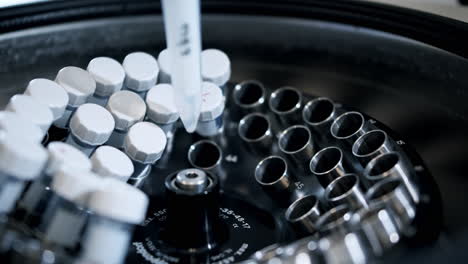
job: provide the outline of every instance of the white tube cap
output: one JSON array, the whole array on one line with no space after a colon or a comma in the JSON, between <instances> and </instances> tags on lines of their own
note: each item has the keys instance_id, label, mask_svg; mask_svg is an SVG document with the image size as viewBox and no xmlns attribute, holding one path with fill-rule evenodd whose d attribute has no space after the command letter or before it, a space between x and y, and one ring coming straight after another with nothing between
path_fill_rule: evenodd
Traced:
<instances>
[{"instance_id":1,"label":"white tube cap","mask_svg":"<svg viewBox=\"0 0 468 264\"><path fill-rule=\"evenodd\" d=\"M92 95L95 91L96 87L96 83L94 79L89 72L77 67L72 66L68 66L61 69L58 73L56 77L55 81L64 88L67 93L69 97L69 105L75 107L83 104L87 102L88 97Z\"/></svg>"},{"instance_id":2,"label":"white tube cap","mask_svg":"<svg viewBox=\"0 0 468 264\"><path fill-rule=\"evenodd\" d=\"M167 141L166 135L162 129L156 125L152 123L148 122L139 122L131 127L128 132L124 140L124 148L127 155L132 159L138 162L145 164L151 164L157 161L161 156L165 148Z\"/></svg>"},{"instance_id":3,"label":"white tube cap","mask_svg":"<svg viewBox=\"0 0 468 264\"><path fill-rule=\"evenodd\" d=\"M176 105L175 106L174 91L172 85L168 84L158 84L149 90L146 96L146 103L148 107L148 113L147 115L150 120L158 124L167 124L175 122L179 118L179 114Z\"/></svg>"},{"instance_id":4,"label":"white tube cap","mask_svg":"<svg viewBox=\"0 0 468 264\"><path fill-rule=\"evenodd\" d=\"M125 77L125 72L121 64L117 61L111 58L107 57L97 57L90 61L87 67L87 71L92 75L96 82L96 89L94 93L99 96L106 97L111 95L122 88Z\"/></svg>"},{"instance_id":5,"label":"white tube cap","mask_svg":"<svg viewBox=\"0 0 468 264\"><path fill-rule=\"evenodd\" d=\"M115 124L114 120L112 116L105 108L95 104L91 104L87 103L80 106L76 111L72 117L70 123L70 129L74 136L83 142L87 144L95 146L104 144L109 138L111 134L114 129Z\"/></svg>"},{"instance_id":6,"label":"white tube cap","mask_svg":"<svg viewBox=\"0 0 468 264\"><path fill-rule=\"evenodd\" d=\"M115 121L115 129L125 131L129 129L132 125L142 120L146 113L146 105L142 98L134 92L125 90L117 92L110 97L108 102L106 106L107 110L111 113Z\"/></svg>"},{"instance_id":7,"label":"white tube cap","mask_svg":"<svg viewBox=\"0 0 468 264\"><path fill-rule=\"evenodd\" d=\"M0 171L17 178L21 180L31 180L40 175L47 161L47 152L43 146L38 143L27 140L14 134L6 133L2 133L0 136Z\"/></svg>"},{"instance_id":8,"label":"white tube cap","mask_svg":"<svg viewBox=\"0 0 468 264\"><path fill-rule=\"evenodd\" d=\"M30 96L26 95L14 95L10 100L6 108L7 111L13 112L31 121L41 129L44 135L46 134L49 128L54 121L52 111L45 105L41 103L34 98Z\"/></svg>"},{"instance_id":9,"label":"white tube cap","mask_svg":"<svg viewBox=\"0 0 468 264\"><path fill-rule=\"evenodd\" d=\"M160 70L159 75L159 82L162 83L171 83L171 66L170 57L168 49L165 49L160 52L158 56L159 70Z\"/></svg>"},{"instance_id":10,"label":"white tube cap","mask_svg":"<svg viewBox=\"0 0 468 264\"><path fill-rule=\"evenodd\" d=\"M52 112L54 121L58 119L63 116L64 112L69 101L68 95L64 88L53 81L47 79L39 78L30 81L25 91L25 95L29 95L38 101L49 107Z\"/></svg>"},{"instance_id":11,"label":"white tube cap","mask_svg":"<svg viewBox=\"0 0 468 264\"><path fill-rule=\"evenodd\" d=\"M0 111L0 131L1 131L18 136L19 138L28 139L34 142L40 143L43 139L44 135L43 131L36 125L26 118L22 116L12 112Z\"/></svg>"},{"instance_id":12,"label":"white tube cap","mask_svg":"<svg viewBox=\"0 0 468 264\"><path fill-rule=\"evenodd\" d=\"M96 214L111 218L115 220L127 223L134 224L140 223L144 220L149 202L149 200L146 194L140 190L126 183L110 178L105 180L105 188L97 191L91 195L87 206L96 213Z\"/></svg>"},{"instance_id":13,"label":"white tube cap","mask_svg":"<svg viewBox=\"0 0 468 264\"><path fill-rule=\"evenodd\" d=\"M100 189L104 187L104 182L102 178L93 173L89 171L67 170L59 170L53 177L51 187L57 194L68 200L81 204L85 204L88 200L91 193Z\"/></svg>"},{"instance_id":14,"label":"white tube cap","mask_svg":"<svg viewBox=\"0 0 468 264\"><path fill-rule=\"evenodd\" d=\"M210 121L215 119L223 113L225 105L225 98L223 94L221 89L216 85L210 82L202 82L202 98L201 111L199 121Z\"/></svg>"},{"instance_id":15,"label":"white tube cap","mask_svg":"<svg viewBox=\"0 0 468 264\"><path fill-rule=\"evenodd\" d=\"M128 89L140 92L149 90L156 82L158 77L159 71L159 67L157 62L155 58L151 55L147 53L143 52L134 52L127 55L124 59L123 63L123 67L126 73L125 84Z\"/></svg>"},{"instance_id":16,"label":"white tube cap","mask_svg":"<svg viewBox=\"0 0 468 264\"><path fill-rule=\"evenodd\" d=\"M222 86L228 82L230 78L231 74L231 63L228 56L222 51L217 49L207 49L202 51L201 56L201 72L203 80L206 81L211 82L219 86Z\"/></svg>"},{"instance_id":17,"label":"white tube cap","mask_svg":"<svg viewBox=\"0 0 468 264\"><path fill-rule=\"evenodd\" d=\"M49 157L46 170L46 174L50 175L54 175L60 170L90 171L92 166L91 162L87 156L82 152L76 148L70 145L63 142L56 141L54 142L50 142L47 146Z\"/></svg>"},{"instance_id":18,"label":"white tube cap","mask_svg":"<svg viewBox=\"0 0 468 264\"><path fill-rule=\"evenodd\" d=\"M116 148L109 146L101 146L92 154L91 158L92 166L92 170L97 174L104 177L109 177L117 179L121 181L126 182L134 172L133 164L126 154Z\"/></svg>"}]
</instances>

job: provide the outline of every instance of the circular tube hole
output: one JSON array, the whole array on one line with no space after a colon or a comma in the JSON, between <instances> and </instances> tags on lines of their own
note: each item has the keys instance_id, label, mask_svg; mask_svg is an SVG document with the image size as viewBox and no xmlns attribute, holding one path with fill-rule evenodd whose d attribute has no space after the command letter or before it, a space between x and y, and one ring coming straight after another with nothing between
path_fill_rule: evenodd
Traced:
<instances>
[{"instance_id":1,"label":"circular tube hole","mask_svg":"<svg viewBox=\"0 0 468 264\"><path fill-rule=\"evenodd\" d=\"M326 189L326 196L328 200L333 201L339 200L347 195L353 188L359 184L359 178L354 174L349 174L338 178L331 183L330 184Z\"/></svg>"},{"instance_id":2,"label":"circular tube hole","mask_svg":"<svg viewBox=\"0 0 468 264\"><path fill-rule=\"evenodd\" d=\"M369 190L367 194L367 199L371 201L376 200L382 199L382 198L395 191L401 184L402 183L398 180L391 179L391 180L379 182L370 189Z\"/></svg>"},{"instance_id":3,"label":"circular tube hole","mask_svg":"<svg viewBox=\"0 0 468 264\"><path fill-rule=\"evenodd\" d=\"M313 195L307 195L297 200L289 206L286 212L286 219L291 222L295 222L305 218L309 215L315 210L313 209L318 209L318 199Z\"/></svg>"},{"instance_id":4,"label":"circular tube hole","mask_svg":"<svg viewBox=\"0 0 468 264\"><path fill-rule=\"evenodd\" d=\"M252 106L263 103L265 94L265 90L264 86L260 83L256 81L246 81L236 85L233 94L235 102L239 105L246 107Z\"/></svg>"},{"instance_id":5,"label":"circular tube hole","mask_svg":"<svg viewBox=\"0 0 468 264\"><path fill-rule=\"evenodd\" d=\"M255 172L255 177L258 182L263 185L270 185L275 183L279 181L282 177L286 175L287 168L287 164L285 160L278 156L271 156L261 161L257 166Z\"/></svg>"},{"instance_id":6,"label":"circular tube hole","mask_svg":"<svg viewBox=\"0 0 468 264\"><path fill-rule=\"evenodd\" d=\"M338 117L333 123L331 127L331 134L335 137L339 139L345 139L350 137L356 134L360 130L361 130L364 125L365 121L363 115L357 112L347 112Z\"/></svg>"},{"instance_id":7,"label":"circular tube hole","mask_svg":"<svg viewBox=\"0 0 468 264\"><path fill-rule=\"evenodd\" d=\"M304 148L309 143L311 139L311 135L310 131L307 127L303 126L293 126L289 128L282 132L279 138L279 146L282 151L289 154L297 152Z\"/></svg>"},{"instance_id":8,"label":"circular tube hole","mask_svg":"<svg viewBox=\"0 0 468 264\"><path fill-rule=\"evenodd\" d=\"M317 224L322 231L325 230L330 230L340 225L344 222L350 220L349 207L346 205L341 205L331 209L321 216L317 223Z\"/></svg>"},{"instance_id":9,"label":"circular tube hole","mask_svg":"<svg viewBox=\"0 0 468 264\"><path fill-rule=\"evenodd\" d=\"M400 161L400 157L396 152L392 152L390 153L386 153L379 156L370 161L365 170L365 173L369 179L378 179L387 172L394 168L399 162Z\"/></svg>"},{"instance_id":10,"label":"circular tube hole","mask_svg":"<svg viewBox=\"0 0 468 264\"><path fill-rule=\"evenodd\" d=\"M270 125L268 119L264 116L260 114L249 114L240 121L239 128L239 133L240 137L249 142L256 141L260 139L269 133Z\"/></svg>"},{"instance_id":11,"label":"circular tube hole","mask_svg":"<svg viewBox=\"0 0 468 264\"><path fill-rule=\"evenodd\" d=\"M374 153L380 149L385 143L387 139L387 135L384 131L380 130L372 130L363 135L354 143L352 151L355 156L359 157L363 157L368 156Z\"/></svg>"},{"instance_id":12,"label":"circular tube hole","mask_svg":"<svg viewBox=\"0 0 468 264\"><path fill-rule=\"evenodd\" d=\"M284 87L277 90L271 95L270 100L270 106L272 111L278 113L286 113L298 108L298 105L300 105L301 98L301 94L297 89L290 87Z\"/></svg>"},{"instance_id":13,"label":"circular tube hole","mask_svg":"<svg viewBox=\"0 0 468 264\"><path fill-rule=\"evenodd\" d=\"M221 161L222 156L222 152L219 146L215 142L207 140L202 140L190 146L188 154L188 159L192 166L197 168L204 169L209 169L218 165Z\"/></svg>"},{"instance_id":14,"label":"circular tube hole","mask_svg":"<svg viewBox=\"0 0 468 264\"><path fill-rule=\"evenodd\" d=\"M312 159L310 165L310 169L313 173L318 175L327 174L338 166L341 162L343 155L342 151L336 147L328 147L316 153L316 154Z\"/></svg>"},{"instance_id":15,"label":"circular tube hole","mask_svg":"<svg viewBox=\"0 0 468 264\"><path fill-rule=\"evenodd\" d=\"M303 111L303 118L305 122L311 125L317 125L322 123L330 119L334 112L334 105L331 100L327 98L322 97L313 100L306 104Z\"/></svg>"}]
</instances>

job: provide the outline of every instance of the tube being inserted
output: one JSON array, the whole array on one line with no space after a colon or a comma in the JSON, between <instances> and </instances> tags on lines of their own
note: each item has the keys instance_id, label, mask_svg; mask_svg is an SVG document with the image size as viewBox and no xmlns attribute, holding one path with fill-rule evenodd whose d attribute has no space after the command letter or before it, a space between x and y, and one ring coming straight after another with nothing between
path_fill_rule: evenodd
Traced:
<instances>
[{"instance_id":1,"label":"tube being inserted","mask_svg":"<svg viewBox=\"0 0 468 264\"><path fill-rule=\"evenodd\" d=\"M183 124L187 132L191 133L195 131L200 114L202 81L201 72L201 50L200 15L200 4L199 0L162 0L162 6L165 25L166 41L171 61L171 81L176 93L175 102L178 109Z\"/></svg>"}]
</instances>

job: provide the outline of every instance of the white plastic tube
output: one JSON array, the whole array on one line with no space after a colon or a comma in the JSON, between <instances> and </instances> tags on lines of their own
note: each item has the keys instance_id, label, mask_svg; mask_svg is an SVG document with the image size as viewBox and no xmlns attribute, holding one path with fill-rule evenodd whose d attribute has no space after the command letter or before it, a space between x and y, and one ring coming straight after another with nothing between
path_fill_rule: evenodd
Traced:
<instances>
[{"instance_id":1,"label":"white plastic tube","mask_svg":"<svg viewBox=\"0 0 468 264\"><path fill-rule=\"evenodd\" d=\"M171 68L173 70L171 74L171 80L176 94L175 101L176 105L185 128L190 133L195 131L200 113L201 105L201 86L202 82L201 73L201 45L200 22L200 4L199 0L163 0L162 3L165 27L167 47L169 51Z\"/></svg>"}]
</instances>

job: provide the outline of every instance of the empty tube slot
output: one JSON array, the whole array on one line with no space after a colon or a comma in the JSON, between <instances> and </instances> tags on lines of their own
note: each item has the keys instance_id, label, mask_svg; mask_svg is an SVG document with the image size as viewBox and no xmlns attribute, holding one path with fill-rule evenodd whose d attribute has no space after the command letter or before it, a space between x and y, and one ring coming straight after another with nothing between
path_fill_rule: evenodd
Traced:
<instances>
[{"instance_id":1,"label":"empty tube slot","mask_svg":"<svg viewBox=\"0 0 468 264\"><path fill-rule=\"evenodd\" d=\"M377 183L368 190L366 197L370 204L378 204L384 206L397 216L395 219L398 227L400 231L404 231L408 226L410 222L414 219L416 213L415 210L415 206L409 193L401 180L389 178L381 181Z\"/></svg>"},{"instance_id":2,"label":"empty tube slot","mask_svg":"<svg viewBox=\"0 0 468 264\"><path fill-rule=\"evenodd\" d=\"M290 188L291 184L288 173L288 169L287 162L282 158L278 156L271 156L266 158L259 162L255 170L255 178L258 183L263 187L277 191L286 191Z\"/></svg>"},{"instance_id":3,"label":"empty tube slot","mask_svg":"<svg viewBox=\"0 0 468 264\"><path fill-rule=\"evenodd\" d=\"M304 122L310 126L315 127L331 121L335 114L335 107L333 101L327 98L323 97L319 97L311 101L306 104L303 110L303 118Z\"/></svg>"},{"instance_id":4,"label":"empty tube slot","mask_svg":"<svg viewBox=\"0 0 468 264\"><path fill-rule=\"evenodd\" d=\"M357 209L363 207L367 207L367 202L364 195L359 186L359 179L357 175L353 174L347 174L340 177L331 182L327 187L325 191L325 198L330 204L334 206L342 204L346 204L353 209Z\"/></svg>"},{"instance_id":5,"label":"empty tube slot","mask_svg":"<svg viewBox=\"0 0 468 264\"><path fill-rule=\"evenodd\" d=\"M392 146L387 135L384 131L380 130L374 130L367 132L363 135L357 139L353 145L352 150L353 155L357 157L365 164L370 160L375 157L381 154L390 152L393 147Z\"/></svg>"},{"instance_id":6,"label":"empty tube slot","mask_svg":"<svg viewBox=\"0 0 468 264\"><path fill-rule=\"evenodd\" d=\"M352 111L354 112L347 112L341 115L335 119L331 126L331 134L336 138L342 140L349 140L354 141L358 137L364 133L365 120L363 115L361 113Z\"/></svg>"},{"instance_id":7,"label":"empty tube slot","mask_svg":"<svg viewBox=\"0 0 468 264\"><path fill-rule=\"evenodd\" d=\"M323 149L315 154L310 162L310 169L313 174L317 176L319 183L325 188L335 179L346 174L343 162L343 153L340 148L336 147L328 147Z\"/></svg>"},{"instance_id":8,"label":"empty tube slot","mask_svg":"<svg viewBox=\"0 0 468 264\"><path fill-rule=\"evenodd\" d=\"M265 115L257 113L253 113L246 116L241 120L239 124L238 131L239 135L243 141L247 143L248 148L255 152L265 153L269 153L272 145L273 139L273 135L271 131L269 119Z\"/></svg>"},{"instance_id":9,"label":"empty tube slot","mask_svg":"<svg viewBox=\"0 0 468 264\"><path fill-rule=\"evenodd\" d=\"M197 142L190 146L188 154L188 159L191 165L196 168L207 170L211 169L217 166L221 163L222 156L222 152L219 146L215 142L208 140L202 140Z\"/></svg>"},{"instance_id":10,"label":"empty tube slot","mask_svg":"<svg viewBox=\"0 0 468 264\"><path fill-rule=\"evenodd\" d=\"M393 178L400 179L403 183L415 203L419 203L419 196L418 191L411 179L411 175L407 168L407 164L399 153L395 152L389 152L378 156L371 160L367 165L364 170L364 174L367 178L369 180L373 182L379 181L385 179Z\"/></svg>"},{"instance_id":11,"label":"empty tube slot","mask_svg":"<svg viewBox=\"0 0 468 264\"><path fill-rule=\"evenodd\" d=\"M301 125L297 125L288 128L281 133L279 137L279 147L281 151L291 157L295 161L302 163L308 162L312 157L314 153L314 149L310 130L306 127Z\"/></svg>"},{"instance_id":12,"label":"empty tube slot","mask_svg":"<svg viewBox=\"0 0 468 264\"><path fill-rule=\"evenodd\" d=\"M327 235L334 232L341 232L346 233L348 230L348 223L351 219L350 209L348 205L343 204L333 208L323 214L317 221L316 225L319 230L323 235Z\"/></svg>"},{"instance_id":13,"label":"empty tube slot","mask_svg":"<svg viewBox=\"0 0 468 264\"><path fill-rule=\"evenodd\" d=\"M271 94L269 102L269 106L271 110L275 115L281 125L286 126L295 124L299 123L301 118L300 114L300 110L302 106L302 96L300 91L295 88L291 87L283 87L278 89Z\"/></svg>"},{"instance_id":14,"label":"empty tube slot","mask_svg":"<svg viewBox=\"0 0 468 264\"><path fill-rule=\"evenodd\" d=\"M283 87L273 92L270 98L270 107L273 112L278 114L282 114L294 111L301 107L301 96L300 92L296 89L291 87Z\"/></svg>"},{"instance_id":15,"label":"empty tube slot","mask_svg":"<svg viewBox=\"0 0 468 264\"><path fill-rule=\"evenodd\" d=\"M317 227L316 223L320 215L319 204L318 199L313 195L308 195L298 199L290 205L286 211L285 216L286 220L292 224L296 228L309 233L313 233L317 231Z\"/></svg>"},{"instance_id":16,"label":"empty tube slot","mask_svg":"<svg viewBox=\"0 0 468 264\"><path fill-rule=\"evenodd\" d=\"M377 256L381 256L385 251L393 247L400 239L400 235L395 220L395 216L388 210L384 207L374 204L369 208L360 210L353 215L351 222L354 227L362 232L370 247Z\"/></svg>"},{"instance_id":17,"label":"empty tube slot","mask_svg":"<svg viewBox=\"0 0 468 264\"><path fill-rule=\"evenodd\" d=\"M265 90L264 86L260 82L251 80L249 81L245 81L240 83L235 86L233 94L233 98L235 103L242 108L247 109L252 109L256 108L260 106L264 103L265 99Z\"/></svg>"}]
</instances>

